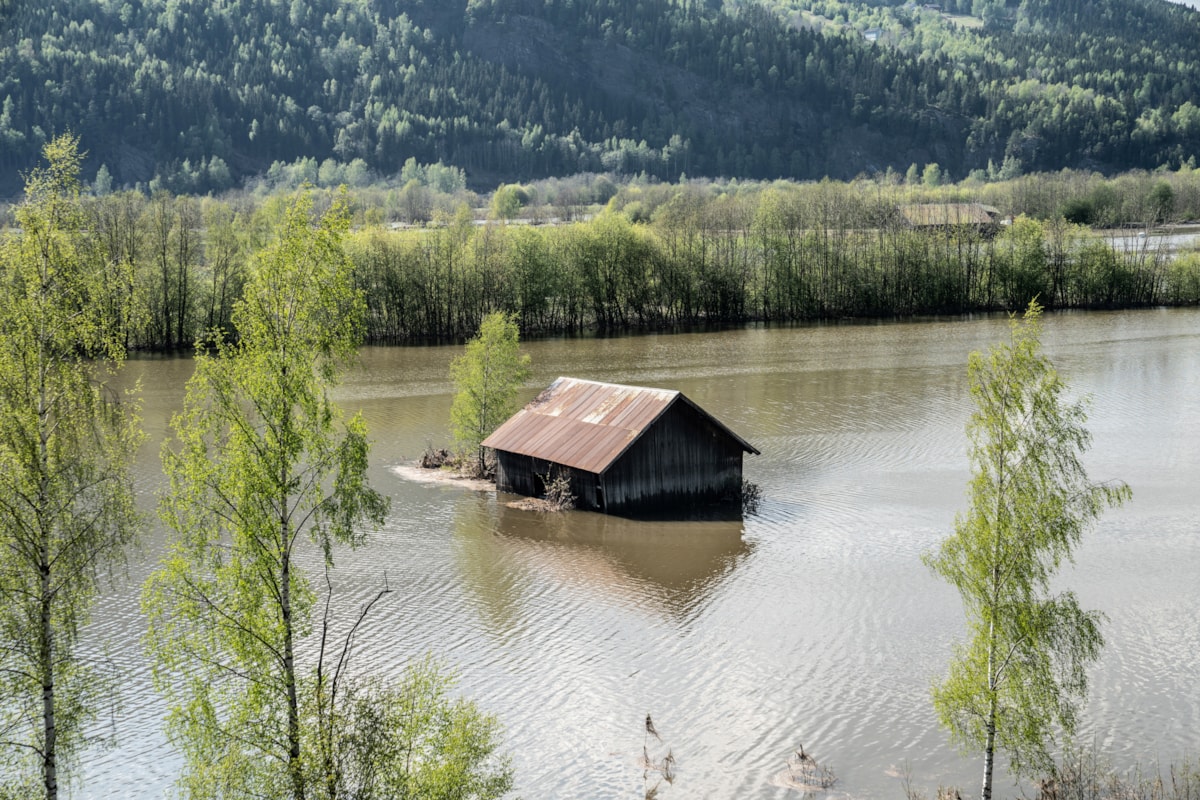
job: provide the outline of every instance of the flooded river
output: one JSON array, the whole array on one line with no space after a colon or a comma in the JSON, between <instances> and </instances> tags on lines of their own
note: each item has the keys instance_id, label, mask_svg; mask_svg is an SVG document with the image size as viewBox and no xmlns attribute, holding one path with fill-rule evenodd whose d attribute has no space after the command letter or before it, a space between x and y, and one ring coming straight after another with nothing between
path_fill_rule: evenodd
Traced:
<instances>
[{"instance_id":1,"label":"flooded river","mask_svg":"<svg viewBox=\"0 0 1200 800\"><path fill-rule=\"evenodd\" d=\"M582 512L550 516L509 509L491 493L408 481L391 469L413 461L429 442L445 443L451 390L446 371L458 348L370 348L338 394L345 408L363 410L374 438L372 480L393 502L390 519L363 550L339 555L335 581L341 601L352 609L386 581L394 592L360 633L357 668L391 675L430 650L459 672L461 690L502 720L516 772L516 794L526 798L640 798L643 722L648 712L678 761L678 778L662 798L799 798L775 781L799 744L838 774L832 797L903 799L902 773L929 795L942 783L977 795L978 765L951 749L930 708L929 687L943 672L964 624L958 596L924 567L919 558L948 534L966 495L967 354L1006 335L1003 318L845 325L529 343L535 371L526 396L561 375L679 389L762 451L746 460L746 475L764 491L759 513L741 521L637 522ZM1044 345L1076 394L1092 394L1090 472L1094 479L1124 479L1135 491L1132 503L1105 516L1062 577L1086 606L1105 611L1107 646L1094 674L1082 735L1119 767L1177 762L1200 755L1200 311L1051 314L1045 321ZM149 687L137 587L163 549L163 534L155 525L128 570L99 603L87 640L125 673L116 749L90 755L75 797L158 797L170 788L180 761L159 730L163 706ZM148 510L162 481L157 454L171 414L179 407L190 360L131 361L129 372L142 378L150 441L139 465L139 485ZM999 796L1016 794L1008 777L1000 777Z\"/></svg>"}]
</instances>

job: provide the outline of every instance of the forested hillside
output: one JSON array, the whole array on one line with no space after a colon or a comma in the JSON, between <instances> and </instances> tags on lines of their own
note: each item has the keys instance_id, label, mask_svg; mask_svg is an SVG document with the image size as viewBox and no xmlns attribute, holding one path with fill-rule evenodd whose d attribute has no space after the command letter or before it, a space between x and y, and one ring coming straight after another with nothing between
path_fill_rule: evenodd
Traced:
<instances>
[{"instance_id":1,"label":"forested hillside","mask_svg":"<svg viewBox=\"0 0 1200 800\"><path fill-rule=\"evenodd\" d=\"M1200 151L1200 12L1159 0L946 0L940 12L916 5L830 0L435 0L0 0L0 195L15 192L18 172L34 164L44 142L58 131L73 130L89 153L85 177L103 167L115 186L143 184L185 192L220 191L279 162L335 160L363 180L394 175L409 158L459 167L477 185L586 171L643 172L653 176L839 177L935 162L952 178L990 166L994 174L1076 167L1112 170L1180 163Z\"/></svg>"}]
</instances>

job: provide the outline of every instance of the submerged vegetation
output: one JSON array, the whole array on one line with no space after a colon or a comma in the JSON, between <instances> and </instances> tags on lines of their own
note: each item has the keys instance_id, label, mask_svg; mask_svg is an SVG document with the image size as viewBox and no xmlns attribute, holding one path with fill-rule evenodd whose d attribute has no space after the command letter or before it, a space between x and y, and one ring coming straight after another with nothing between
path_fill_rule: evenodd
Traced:
<instances>
[{"instance_id":1,"label":"submerged vegetation","mask_svg":"<svg viewBox=\"0 0 1200 800\"><path fill-rule=\"evenodd\" d=\"M1116 770L1095 751L1075 746L1067 746L1051 774L1036 781L1036 800L1195 800L1200 797L1200 768L1189 762L1167 768L1165 774L1160 770L1146 770L1140 767L1125 771ZM903 778L903 794L906 800L928 800L928 795L912 784L911 776L906 774ZM941 786L937 790L933 800L955 800L962 797L956 788Z\"/></svg>"},{"instance_id":2,"label":"submerged vegetation","mask_svg":"<svg viewBox=\"0 0 1200 800\"><path fill-rule=\"evenodd\" d=\"M457 391L450 410L451 424L457 455L473 474L482 476L491 472L481 443L517 410L517 393L530 371L530 355L520 353L518 327L510 317L500 312L494 312L483 318L476 336L467 343L464 353L451 363L450 373Z\"/></svg>"},{"instance_id":3,"label":"submerged vegetation","mask_svg":"<svg viewBox=\"0 0 1200 800\"><path fill-rule=\"evenodd\" d=\"M1048 308L1108 308L1200 303L1200 251L1159 247L1155 233L1177 223L1200 219L1200 170L1130 174L1111 179L1071 172L944 184L924 174L905 179L893 173L847 183L618 181L611 176L589 175L503 188L503 204L467 192L435 167L413 164L404 187L363 186L348 193L353 225L344 240L354 284L366 297L364 340L384 344L468 338L491 313L507 313L524 335L532 335L1019 309L1035 296ZM264 245L286 209L290 190L207 197L107 193L96 187L84 201L86 257L125 269L115 290L137 311L122 328L127 348L183 350L217 330L231 331L232 308L244 291L249 255ZM965 203L988 207L994 224L922 224L913 207ZM319 207L333 203L333 188L312 189Z\"/></svg>"}]
</instances>

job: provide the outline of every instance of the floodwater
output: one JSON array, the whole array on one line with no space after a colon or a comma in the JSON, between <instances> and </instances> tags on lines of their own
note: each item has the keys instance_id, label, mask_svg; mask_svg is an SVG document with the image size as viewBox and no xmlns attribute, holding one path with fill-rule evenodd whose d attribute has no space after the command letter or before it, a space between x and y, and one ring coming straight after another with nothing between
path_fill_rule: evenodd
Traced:
<instances>
[{"instance_id":1,"label":"floodwater","mask_svg":"<svg viewBox=\"0 0 1200 800\"><path fill-rule=\"evenodd\" d=\"M1121 230L1111 230L1103 231L1099 234L1115 251L1133 255L1148 255L1160 250L1171 256L1195 249L1200 242L1200 230L1194 225L1189 224L1169 227L1152 232L1148 235L1144 232L1131 233Z\"/></svg>"},{"instance_id":2,"label":"floodwater","mask_svg":"<svg viewBox=\"0 0 1200 800\"><path fill-rule=\"evenodd\" d=\"M335 586L344 611L353 610L385 582L394 591L359 633L356 670L396 675L407 661L431 651L459 673L461 691L500 718L516 772L516 795L528 798L632 798L646 790L640 758L647 712L677 760L677 779L662 798L787 798L801 793L778 785L787 758L801 745L838 776L830 798L903 798L902 774L929 796L945 784L977 796L978 764L952 750L929 705L929 687L944 671L964 624L959 600L919 560L948 534L966 495L967 354L1006 336L1006 320L993 318L858 324L528 343L535 371L526 396L561 375L680 389L763 452L746 460L745 472L764 492L758 514L739 521L638 522L580 511L550 516L511 509L490 492L405 480L390 468L412 462L429 442L445 443L451 390L446 371L458 348L369 348L338 394L345 408L364 412L374 440L372 480L394 503L386 525L359 551L338 554ZM1107 613L1107 645L1094 671L1081 737L1118 767L1167 765L1200 756L1200 522L1197 511L1200 459L1200 310L1050 314L1042 340L1075 395L1091 394L1093 446L1086 460L1094 480L1127 480L1135 499L1102 519L1060 579L1087 606ZM73 797L157 797L169 790L180 760L159 729L164 706L149 686L137 587L163 549L164 534L154 526L127 571L99 603L86 641L124 673L123 707L109 719L119 739L114 749L89 755ZM192 365L182 359L131 361L144 386L145 422L152 436L139 465L139 484L148 510L161 483L157 452ZM1018 790L1002 773L997 795L1014 797Z\"/></svg>"}]
</instances>

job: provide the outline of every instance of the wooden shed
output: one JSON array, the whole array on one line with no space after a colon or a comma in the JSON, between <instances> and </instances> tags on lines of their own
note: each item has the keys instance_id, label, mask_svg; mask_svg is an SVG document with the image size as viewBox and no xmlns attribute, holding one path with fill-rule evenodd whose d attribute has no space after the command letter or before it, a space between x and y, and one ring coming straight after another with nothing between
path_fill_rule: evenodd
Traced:
<instances>
[{"instance_id":1,"label":"wooden shed","mask_svg":"<svg viewBox=\"0 0 1200 800\"><path fill-rule=\"evenodd\" d=\"M619 513L662 510L684 504L740 497L743 454L760 452L678 391L618 385L561 376L524 408L499 427L482 445L495 450L497 489L534 497L544 493L544 476L565 475L570 481L577 507Z\"/></svg>"},{"instance_id":2,"label":"wooden shed","mask_svg":"<svg viewBox=\"0 0 1200 800\"><path fill-rule=\"evenodd\" d=\"M916 204L901 206L899 210L902 219L909 227L920 230L950 230L964 228L973 229L984 235L991 236L998 232L1002 213L995 207L977 203L942 203L940 204Z\"/></svg>"}]
</instances>

